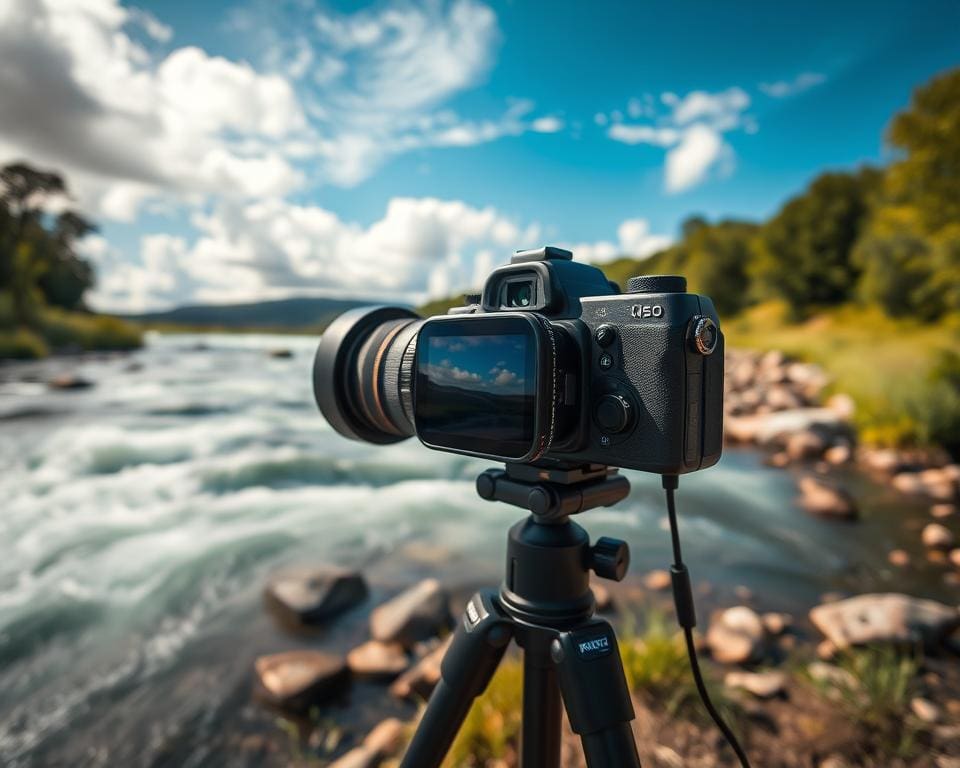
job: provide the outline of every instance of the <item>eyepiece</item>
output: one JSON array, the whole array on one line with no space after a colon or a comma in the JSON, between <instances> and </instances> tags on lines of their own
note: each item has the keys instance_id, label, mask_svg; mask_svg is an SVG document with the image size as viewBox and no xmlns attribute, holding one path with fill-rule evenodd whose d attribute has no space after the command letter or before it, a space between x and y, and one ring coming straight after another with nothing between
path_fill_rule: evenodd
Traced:
<instances>
[{"instance_id":1,"label":"eyepiece","mask_svg":"<svg viewBox=\"0 0 960 768\"><path fill-rule=\"evenodd\" d=\"M322 335L314 361L313 377L314 395L321 412L334 429L344 436L377 444L397 442L414 434L409 388L412 377L410 369L413 363L413 354L405 354L415 341L422 320L410 310L398 307L376 306L353 309L340 315Z\"/></svg>"}]
</instances>

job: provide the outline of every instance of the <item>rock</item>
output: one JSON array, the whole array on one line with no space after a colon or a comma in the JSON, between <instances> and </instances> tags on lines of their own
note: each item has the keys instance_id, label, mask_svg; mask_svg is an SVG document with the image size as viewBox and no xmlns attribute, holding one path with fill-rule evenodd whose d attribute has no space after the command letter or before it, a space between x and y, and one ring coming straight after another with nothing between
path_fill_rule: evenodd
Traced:
<instances>
[{"instance_id":1,"label":"rock","mask_svg":"<svg viewBox=\"0 0 960 768\"><path fill-rule=\"evenodd\" d=\"M612 607L612 601L609 589L605 586L597 581L592 581L590 586L595 598L596 608L597 612L604 612L608 610Z\"/></svg>"},{"instance_id":2,"label":"rock","mask_svg":"<svg viewBox=\"0 0 960 768\"><path fill-rule=\"evenodd\" d=\"M816 654L819 659L823 661L830 661L834 659L838 652L837 646L829 640L823 640L816 646Z\"/></svg>"},{"instance_id":3,"label":"rock","mask_svg":"<svg viewBox=\"0 0 960 768\"><path fill-rule=\"evenodd\" d=\"M394 678L409 667L408 658L402 646L396 643L392 644L371 640L351 650L347 656L347 663L351 671L358 676L376 678Z\"/></svg>"},{"instance_id":4,"label":"rock","mask_svg":"<svg viewBox=\"0 0 960 768\"><path fill-rule=\"evenodd\" d=\"M396 718L388 718L377 725L364 740L364 745L382 757L390 756L397 752L402 745L404 736L405 726L403 722Z\"/></svg>"},{"instance_id":5,"label":"rock","mask_svg":"<svg viewBox=\"0 0 960 768\"><path fill-rule=\"evenodd\" d=\"M836 755L832 755L818 763L818 768L850 768L850 765L840 756Z\"/></svg>"},{"instance_id":6,"label":"rock","mask_svg":"<svg viewBox=\"0 0 960 768\"><path fill-rule=\"evenodd\" d=\"M774 411L779 411L790 410L800 408L803 404L802 400L790 389L786 386L782 385L771 386L766 394L765 403Z\"/></svg>"},{"instance_id":7,"label":"rock","mask_svg":"<svg viewBox=\"0 0 960 768\"><path fill-rule=\"evenodd\" d=\"M905 550L899 549L893 549L888 554L888 560L890 564L899 567L907 567L911 562L909 554Z\"/></svg>"},{"instance_id":8,"label":"rock","mask_svg":"<svg viewBox=\"0 0 960 768\"><path fill-rule=\"evenodd\" d=\"M958 482L950 468L932 468L917 472L900 472L893 477L892 486L902 493L912 495L925 495L938 501L949 502L957 497Z\"/></svg>"},{"instance_id":9,"label":"rock","mask_svg":"<svg viewBox=\"0 0 960 768\"><path fill-rule=\"evenodd\" d=\"M786 454L794 461L799 461L819 458L827 448L827 441L813 429L807 429L790 435L786 441Z\"/></svg>"},{"instance_id":10,"label":"rock","mask_svg":"<svg viewBox=\"0 0 960 768\"><path fill-rule=\"evenodd\" d=\"M811 678L817 682L829 684L842 687L853 690L858 686L857 680L852 673L835 665L827 663L823 661L816 661L810 663L807 667L807 671Z\"/></svg>"},{"instance_id":11,"label":"rock","mask_svg":"<svg viewBox=\"0 0 960 768\"><path fill-rule=\"evenodd\" d=\"M910 702L910 708L914 715L920 720L925 723L931 724L936 723L940 720L941 716L939 708L932 702L921 697L913 697Z\"/></svg>"},{"instance_id":12,"label":"rock","mask_svg":"<svg viewBox=\"0 0 960 768\"><path fill-rule=\"evenodd\" d=\"M51 378L47 383L50 388L58 390L80 390L90 388L94 386L93 382L77 374L65 373Z\"/></svg>"},{"instance_id":13,"label":"rock","mask_svg":"<svg viewBox=\"0 0 960 768\"><path fill-rule=\"evenodd\" d=\"M654 756L656 760L656 766L659 768L684 768L684 763L683 758L674 750L664 745L658 745L654 747Z\"/></svg>"},{"instance_id":14,"label":"rock","mask_svg":"<svg viewBox=\"0 0 960 768\"><path fill-rule=\"evenodd\" d=\"M453 621L449 606L449 595L436 579L426 579L387 602L379 606L371 613L370 620L371 635L375 639L384 642L398 642L406 648L411 648L419 641L425 640L440 634L450 629Z\"/></svg>"},{"instance_id":15,"label":"rock","mask_svg":"<svg viewBox=\"0 0 960 768\"><path fill-rule=\"evenodd\" d=\"M933 505L930 510L930 514L935 518L940 519L950 518L956 514L956 507L954 504L946 503L939 503Z\"/></svg>"},{"instance_id":16,"label":"rock","mask_svg":"<svg viewBox=\"0 0 960 768\"><path fill-rule=\"evenodd\" d=\"M935 762L936 768L960 768L960 757L953 757L942 754L935 756ZM955 727L951 728L941 728L935 729L936 736L945 742L952 742L960 738L960 727Z\"/></svg>"},{"instance_id":17,"label":"rock","mask_svg":"<svg viewBox=\"0 0 960 768\"><path fill-rule=\"evenodd\" d=\"M955 542L955 537L951 530L940 524L934 523L930 523L923 528L921 536L923 543L927 548L945 550L951 548Z\"/></svg>"},{"instance_id":18,"label":"rock","mask_svg":"<svg viewBox=\"0 0 960 768\"><path fill-rule=\"evenodd\" d=\"M751 609L745 606L737 606L725 610L716 615L710 624L706 637L706 642L715 660L721 663L740 664L757 660L761 654L764 638L764 629L760 617Z\"/></svg>"},{"instance_id":19,"label":"rock","mask_svg":"<svg viewBox=\"0 0 960 768\"><path fill-rule=\"evenodd\" d=\"M774 636L782 635L791 624L793 620L790 614L773 612L768 612L761 615L761 620L767 633Z\"/></svg>"},{"instance_id":20,"label":"rock","mask_svg":"<svg viewBox=\"0 0 960 768\"><path fill-rule=\"evenodd\" d=\"M310 707L327 702L341 692L349 680L349 669L342 658L318 651L300 650L259 657L255 662L257 681L255 695L263 702L271 706L298 712L308 711Z\"/></svg>"},{"instance_id":21,"label":"rock","mask_svg":"<svg viewBox=\"0 0 960 768\"><path fill-rule=\"evenodd\" d=\"M264 599L267 606L282 623L289 625L320 625L365 600L369 591L363 575L357 572L327 568L301 568L280 573L271 578L264 592Z\"/></svg>"},{"instance_id":22,"label":"rock","mask_svg":"<svg viewBox=\"0 0 960 768\"><path fill-rule=\"evenodd\" d=\"M652 591L662 591L670 588L672 584L672 578L669 572L665 570L653 570L646 574L643 580L644 587Z\"/></svg>"},{"instance_id":23,"label":"rock","mask_svg":"<svg viewBox=\"0 0 960 768\"><path fill-rule=\"evenodd\" d=\"M787 680L786 676L783 672L771 671L757 673L738 671L733 671L726 674L723 684L728 688L745 690L757 697L765 699L776 697L785 693Z\"/></svg>"},{"instance_id":24,"label":"rock","mask_svg":"<svg viewBox=\"0 0 960 768\"><path fill-rule=\"evenodd\" d=\"M908 644L922 642L929 648L934 648L960 624L960 610L937 602L895 593L865 594L832 603L820 605L810 611L810 619L819 631L839 649L855 645L887 643Z\"/></svg>"},{"instance_id":25,"label":"rock","mask_svg":"<svg viewBox=\"0 0 960 768\"><path fill-rule=\"evenodd\" d=\"M734 589L734 594L737 599L743 603L747 603L753 600L753 593L746 585L737 585Z\"/></svg>"},{"instance_id":26,"label":"rock","mask_svg":"<svg viewBox=\"0 0 960 768\"><path fill-rule=\"evenodd\" d=\"M850 427L831 410L820 408L799 408L770 413L726 418L724 422L725 433L729 439L740 442L752 442L762 445L769 445L781 442L794 433L815 428L826 437L849 437Z\"/></svg>"},{"instance_id":27,"label":"rock","mask_svg":"<svg viewBox=\"0 0 960 768\"><path fill-rule=\"evenodd\" d=\"M806 476L799 479L799 488L801 493L800 504L803 508L812 513L823 516L852 520L857 518L858 514L856 505L849 493L842 489L831 486L811 476Z\"/></svg>"},{"instance_id":28,"label":"rock","mask_svg":"<svg viewBox=\"0 0 960 768\"><path fill-rule=\"evenodd\" d=\"M428 653L415 665L397 679L389 688L390 693L399 698L408 699L415 695L427 699L440 678L442 660L453 637L451 634L447 640Z\"/></svg>"},{"instance_id":29,"label":"rock","mask_svg":"<svg viewBox=\"0 0 960 768\"><path fill-rule=\"evenodd\" d=\"M770 466L776 468L783 468L788 466L791 462L791 456L785 451L777 451L766 458L765 463Z\"/></svg>"},{"instance_id":30,"label":"rock","mask_svg":"<svg viewBox=\"0 0 960 768\"><path fill-rule=\"evenodd\" d=\"M957 568L960 568L960 548L956 548L950 551L948 558L951 564L952 565Z\"/></svg>"},{"instance_id":31,"label":"rock","mask_svg":"<svg viewBox=\"0 0 960 768\"><path fill-rule=\"evenodd\" d=\"M853 453L849 444L845 443L841 443L832 446L825 451L823 455L827 463L834 466L837 466L849 463L852 459Z\"/></svg>"},{"instance_id":32,"label":"rock","mask_svg":"<svg viewBox=\"0 0 960 768\"><path fill-rule=\"evenodd\" d=\"M329 765L329 768L377 768L380 764L382 760L380 756L365 746L362 745L351 750Z\"/></svg>"},{"instance_id":33,"label":"rock","mask_svg":"<svg viewBox=\"0 0 960 768\"><path fill-rule=\"evenodd\" d=\"M855 415L856 407L855 401L850 395L843 393L837 393L829 397L825 403L826 408L834 412L837 416L845 421L851 421Z\"/></svg>"},{"instance_id":34,"label":"rock","mask_svg":"<svg viewBox=\"0 0 960 768\"><path fill-rule=\"evenodd\" d=\"M269 357L276 359L289 359L294 356L292 350L284 348L276 348L278 349L273 349L268 352Z\"/></svg>"}]
</instances>

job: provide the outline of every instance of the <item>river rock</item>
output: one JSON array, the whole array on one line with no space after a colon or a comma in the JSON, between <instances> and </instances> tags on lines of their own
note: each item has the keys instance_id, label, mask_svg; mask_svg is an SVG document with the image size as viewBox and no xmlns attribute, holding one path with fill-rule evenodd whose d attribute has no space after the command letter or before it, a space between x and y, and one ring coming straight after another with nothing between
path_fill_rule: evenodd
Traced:
<instances>
[{"instance_id":1,"label":"river rock","mask_svg":"<svg viewBox=\"0 0 960 768\"><path fill-rule=\"evenodd\" d=\"M264 592L264 599L267 606L282 623L289 625L316 625L324 623L360 603L367 597L368 589L364 577L359 572L327 568L302 568L283 572L271 578Z\"/></svg>"},{"instance_id":2,"label":"river rock","mask_svg":"<svg viewBox=\"0 0 960 768\"><path fill-rule=\"evenodd\" d=\"M940 709L932 702L927 699L920 697L913 697L910 702L910 708L914 715L924 723L932 724L938 722L941 717Z\"/></svg>"},{"instance_id":3,"label":"river rock","mask_svg":"<svg viewBox=\"0 0 960 768\"><path fill-rule=\"evenodd\" d=\"M53 377L47 383L51 389L62 390L79 390L91 388L95 384L90 380L85 378L77 374L69 373L64 373Z\"/></svg>"},{"instance_id":4,"label":"river rock","mask_svg":"<svg viewBox=\"0 0 960 768\"><path fill-rule=\"evenodd\" d=\"M960 568L960 548L955 548L950 551L948 558L951 564L952 565L957 568Z\"/></svg>"},{"instance_id":5,"label":"river rock","mask_svg":"<svg viewBox=\"0 0 960 768\"><path fill-rule=\"evenodd\" d=\"M741 671L732 671L727 673L724 679L724 685L728 688L745 690L757 697L765 699L772 698L785 693L787 680L786 676L783 672L773 671L761 672L757 673Z\"/></svg>"},{"instance_id":6,"label":"river rock","mask_svg":"<svg viewBox=\"0 0 960 768\"><path fill-rule=\"evenodd\" d=\"M828 398L825 403L825 407L832 411L843 420L848 422L852 420L855 414L856 406L854 399L850 395L843 393L836 393Z\"/></svg>"},{"instance_id":7,"label":"river rock","mask_svg":"<svg viewBox=\"0 0 960 768\"><path fill-rule=\"evenodd\" d=\"M334 655L312 650L297 650L259 657L255 662L257 681L255 695L266 704L287 710L302 712L313 706L327 702L341 692L349 680L349 671L343 659Z\"/></svg>"},{"instance_id":8,"label":"river rock","mask_svg":"<svg viewBox=\"0 0 960 768\"><path fill-rule=\"evenodd\" d=\"M733 664L741 664L757 660L761 656L765 637L762 621L755 611L745 606L737 606L724 610L713 617L706 635L706 642L714 659L720 663Z\"/></svg>"},{"instance_id":9,"label":"river rock","mask_svg":"<svg viewBox=\"0 0 960 768\"><path fill-rule=\"evenodd\" d=\"M799 479L799 488L801 493L800 504L803 508L812 513L818 515L852 520L858 518L858 512L855 502L848 492L843 489L829 485L811 476L806 476Z\"/></svg>"},{"instance_id":10,"label":"river rock","mask_svg":"<svg viewBox=\"0 0 960 768\"><path fill-rule=\"evenodd\" d=\"M956 514L956 507L954 504L946 503L939 503L933 505L930 510L930 514L935 518L940 519L950 518Z\"/></svg>"},{"instance_id":11,"label":"river rock","mask_svg":"<svg viewBox=\"0 0 960 768\"><path fill-rule=\"evenodd\" d=\"M808 429L792 434L786 439L785 451L792 461L799 461L819 458L827 448L827 441L816 430Z\"/></svg>"},{"instance_id":12,"label":"river rock","mask_svg":"<svg viewBox=\"0 0 960 768\"><path fill-rule=\"evenodd\" d=\"M294 356L292 350L284 348L277 348L275 349L269 350L268 354L270 358L279 359L289 359Z\"/></svg>"},{"instance_id":13,"label":"river rock","mask_svg":"<svg viewBox=\"0 0 960 768\"><path fill-rule=\"evenodd\" d=\"M922 642L929 648L934 648L960 624L960 610L937 602L895 593L861 595L836 602L817 606L810 611L811 622L832 644L841 649L851 646L884 643L904 644Z\"/></svg>"},{"instance_id":14,"label":"river rock","mask_svg":"<svg viewBox=\"0 0 960 768\"><path fill-rule=\"evenodd\" d=\"M948 550L955 544L955 537L951 530L941 524L935 523L930 523L923 528L921 536L923 545L931 549Z\"/></svg>"},{"instance_id":15,"label":"river rock","mask_svg":"<svg viewBox=\"0 0 960 768\"><path fill-rule=\"evenodd\" d=\"M375 678L394 678L409 667L408 658L402 646L397 643L385 643L375 640L371 640L356 647L347 654L347 663L351 671L357 676Z\"/></svg>"},{"instance_id":16,"label":"river rock","mask_svg":"<svg viewBox=\"0 0 960 768\"><path fill-rule=\"evenodd\" d=\"M899 567L905 567L909 565L911 561L910 556L905 550L899 549L893 549L888 554L888 560L890 564Z\"/></svg>"},{"instance_id":17,"label":"river rock","mask_svg":"<svg viewBox=\"0 0 960 768\"><path fill-rule=\"evenodd\" d=\"M644 577L643 584L648 590L655 591L662 591L670 588L672 584L672 578L669 572L661 569L649 571Z\"/></svg>"},{"instance_id":18,"label":"river rock","mask_svg":"<svg viewBox=\"0 0 960 768\"><path fill-rule=\"evenodd\" d=\"M426 640L450 629L453 621L449 606L449 595L436 579L427 579L412 587L386 603L377 607L371 614L370 619L371 634L374 639L384 642L395 642L411 649L417 642Z\"/></svg>"},{"instance_id":19,"label":"river rock","mask_svg":"<svg viewBox=\"0 0 960 768\"><path fill-rule=\"evenodd\" d=\"M856 679L852 673L847 670L824 661L816 661L810 663L807 667L807 672L812 679L818 682L846 688L852 690L856 688L858 684Z\"/></svg>"},{"instance_id":20,"label":"river rock","mask_svg":"<svg viewBox=\"0 0 960 768\"><path fill-rule=\"evenodd\" d=\"M902 493L912 495L925 495L938 501L949 502L957 497L958 482L953 471L948 467L926 469L919 472L900 472L893 477L892 486Z\"/></svg>"},{"instance_id":21,"label":"river rock","mask_svg":"<svg viewBox=\"0 0 960 768\"><path fill-rule=\"evenodd\" d=\"M788 436L802 431L814 429L829 438L850 436L850 427L832 411L824 408L799 408L763 414L756 414L747 416L731 417L724 420L724 430L730 439L741 442L751 442L763 445L772 445L783 442Z\"/></svg>"},{"instance_id":22,"label":"river rock","mask_svg":"<svg viewBox=\"0 0 960 768\"><path fill-rule=\"evenodd\" d=\"M781 635L792 625L793 619L791 614L774 612L763 613L761 618L765 631L772 636L777 636Z\"/></svg>"},{"instance_id":23,"label":"river rock","mask_svg":"<svg viewBox=\"0 0 960 768\"><path fill-rule=\"evenodd\" d=\"M381 764L384 759L393 755L398 751L403 741L405 726L401 721L395 718L388 718L380 723L370 732L361 745L355 748L331 764L329 768L375 768Z\"/></svg>"},{"instance_id":24,"label":"river rock","mask_svg":"<svg viewBox=\"0 0 960 768\"><path fill-rule=\"evenodd\" d=\"M416 696L427 699L440 678L442 660L454 636L450 635L445 641L426 654L423 658L396 680L389 688L390 693L398 698L407 699Z\"/></svg>"},{"instance_id":25,"label":"river rock","mask_svg":"<svg viewBox=\"0 0 960 768\"><path fill-rule=\"evenodd\" d=\"M597 612L605 612L611 609L612 605L612 599L609 589L604 585L596 581L592 581L590 586L594 596Z\"/></svg>"},{"instance_id":26,"label":"river rock","mask_svg":"<svg viewBox=\"0 0 960 768\"><path fill-rule=\"evenodd\" d=\"M763 401L774 411L792 410L802 407L804 403L801 398L788 387L784 385L776 385L769 388Z\"/></svg>"}]
</instances>

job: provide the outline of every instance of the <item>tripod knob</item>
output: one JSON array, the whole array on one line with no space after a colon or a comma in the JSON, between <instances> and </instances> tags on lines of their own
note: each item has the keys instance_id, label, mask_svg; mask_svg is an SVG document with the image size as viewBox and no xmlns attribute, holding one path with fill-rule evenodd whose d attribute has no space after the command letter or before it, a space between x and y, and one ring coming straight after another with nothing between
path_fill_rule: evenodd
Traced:
<instances>
[{"instance_id":1,"label":"tripod knob","mask_svg":"<svg viewBox=\"0 0 960 768\"><path fill-rule=\"evenodd\" d=\"M590 551L590 567L599 577L619 582L623 580L629 567L630 557L628 544L624 541L607 537L600 537Z\"/></svg>"}]
</instances>

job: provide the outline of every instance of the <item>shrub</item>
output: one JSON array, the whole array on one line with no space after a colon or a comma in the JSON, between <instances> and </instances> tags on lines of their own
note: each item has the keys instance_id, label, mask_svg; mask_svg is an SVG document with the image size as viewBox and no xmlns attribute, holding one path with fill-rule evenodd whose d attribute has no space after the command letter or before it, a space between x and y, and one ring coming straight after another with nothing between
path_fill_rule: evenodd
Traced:
<instances>
[{"instance_id":1,"label":"shrub","mask_svg":"<svg viewBox=\"0 0 960 768\"><path fill-rule=\"evenodd\" d=\"M11 331L0 331L0 360L7 359L36 359L44 357L49 353L44 341L34 333L24 328L18 328Z\"/></svg>"},{"instance_id":2,"label":"shrub","mask_svg":"<svg viewBox=\"0 0 960 768\"><path fill-rule=\"evenodd\" d=\"M45 309L41 319L41 331L51 347L57 349L108 350L126 350L138 348L142 345L142 332L138 327L115 317L91 314L71 313L55 309Z\"/></svg>"}]
</instances>

